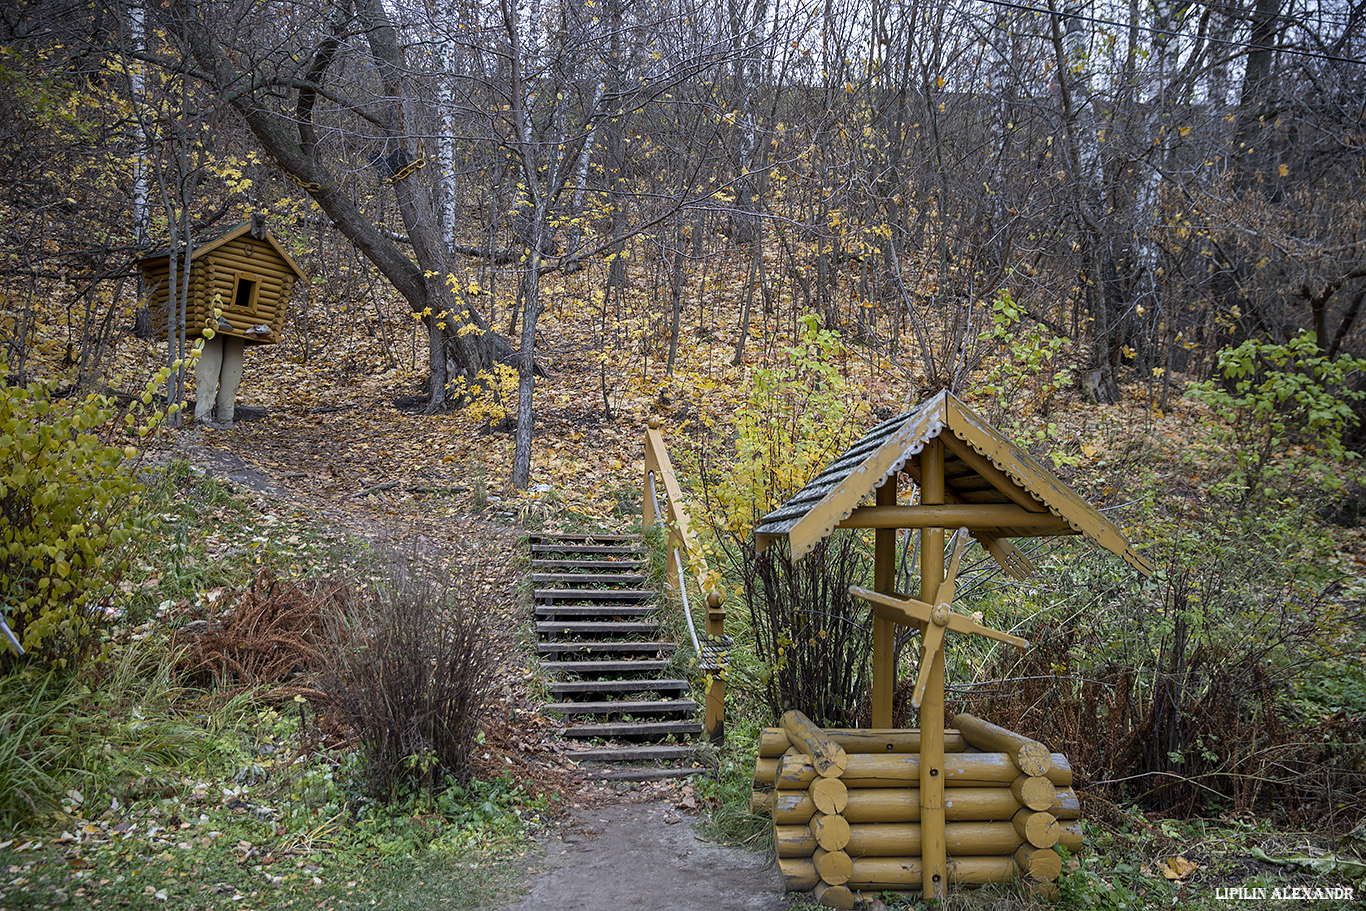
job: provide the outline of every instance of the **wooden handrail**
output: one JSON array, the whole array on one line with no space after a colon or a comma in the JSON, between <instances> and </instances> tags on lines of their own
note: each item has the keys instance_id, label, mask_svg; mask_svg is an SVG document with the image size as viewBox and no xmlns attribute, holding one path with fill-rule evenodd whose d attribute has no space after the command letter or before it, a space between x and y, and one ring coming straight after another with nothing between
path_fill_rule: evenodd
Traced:
<instances>
[{"instance_id":1,"label":"wooden handrail","mask_svg":"<svg viewBox=\"0 0 1366 911\"><path fill-rule=\"evenodd\" d=\"M646 432L642 527L647 532L657 523L663 523L669 534L669 551L678 553L687 561L699 591L703 594L706 605L705 634L712 651L725 641L725 597L718 584L718 575L711 570L692 530L683 503L683 494L662 436L660 418L652 417ZM724 662L699 654L709 679L706 701L706 729L711 740L720 743L724 738ZM672 559L666 559L668 581L680 591L685 580L681 578L678 563ZM656 505L656 497L662 486L665 501L664 514L660 515Z\"/></svg>"}]
</instances>

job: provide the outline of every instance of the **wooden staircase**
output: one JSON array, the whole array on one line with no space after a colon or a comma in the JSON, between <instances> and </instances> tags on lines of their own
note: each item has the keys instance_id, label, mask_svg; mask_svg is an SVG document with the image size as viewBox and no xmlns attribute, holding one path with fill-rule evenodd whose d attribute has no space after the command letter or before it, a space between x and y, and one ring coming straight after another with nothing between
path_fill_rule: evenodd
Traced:
<instances>
[{"instance_id":1,"label":"wooden staircase","mask_svg":"<svg viewBox=\"0 0 1366 911\"><path fill-rule=\"evenodd\" d=\"M640 536L597 534L537 534L530 535L537 648L544 670L553 680L550 689L554 701L543 709L564 719L564 736L578 744L572 755L599 778L637 780L677 777L702 770L676 765L692 756L698 747L690 741L704 729L696 719L698 705L688 697L690 682L670 674L675 643L665 640L654 616L659 593L647 587L645 551Z\"/></svg>"}]
</instances>

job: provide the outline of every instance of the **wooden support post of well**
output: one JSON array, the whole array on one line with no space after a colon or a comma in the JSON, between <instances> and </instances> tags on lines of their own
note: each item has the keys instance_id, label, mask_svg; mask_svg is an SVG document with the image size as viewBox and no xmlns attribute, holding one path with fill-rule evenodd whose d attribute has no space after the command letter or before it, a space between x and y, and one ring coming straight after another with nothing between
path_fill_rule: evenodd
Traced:
<instances>
[{"instance_id":1,"label":"wooden support post of well","mask_svg":"<svg viewBox=\"0 0 1366 911\"><path fill-rule=\"evenodd\" d=\"M1051 767L1051 753L1043 744L967 713L961 713L954 718L952 723L961 731L969 744L982 751L1006 752L1022 773L1031 776L1044 776Z\"/></svg>"},{"instance_id":2,"label":"wooden support post of well","mask_svg":"<svg viewBox=\"0 0 1366 911\"><path fill-rule=\"evenodd\" d=\"M783 714L780 722L794 746L809 757L818 775L822 777L839 777L846 767L847 757L845 750L832 740L801 711L791 710Z\"/></svg>"},{"instance_id":3,"label":"wooden support post of well","mask_svg":"<svg viewBox=\"0 0 1366 911\"><path fill-rule=\"evenodd\" d=\"M707 674L704 710L704 723L706 736L711 743L720 744L725 740L725 678L719 670Z\"/></svg>"},{"instance_id":4,"label":"wooden support post of well","mask_svg":"<svg viewBox=\"0 0 1366 911\"><path fill-rule=\"evenodd\" d=\"M947 879L944 816L944 650L938 648L929 656L921 655L931 661L919 716L922 743L920 777L920 794L922 837L922 889L925 897L943 901ZM944 528L926 528L921 531L921 601L934 604L944 575ZM926 505L941 505L945 502L944 445L940 437L926 442L921 454L922 480L920 502Z\"/></svg>"},{"instance_id":5,"label":"wooden support post of well","mask_svg":"<svg viewBox=\"0 0 1366 911\"><path fill-rule=\"evenodd\" d=\"M896 623L875 615L873 621L872 727L891 728L893 721L893 697L895 686L895 637ZM897 530L893 528L877 528L874 534L874 590L889 594L895 592ZM876 503L880 506L896 506L897 477L893 476L876 490Z\"/></svg>"}]
</instances>

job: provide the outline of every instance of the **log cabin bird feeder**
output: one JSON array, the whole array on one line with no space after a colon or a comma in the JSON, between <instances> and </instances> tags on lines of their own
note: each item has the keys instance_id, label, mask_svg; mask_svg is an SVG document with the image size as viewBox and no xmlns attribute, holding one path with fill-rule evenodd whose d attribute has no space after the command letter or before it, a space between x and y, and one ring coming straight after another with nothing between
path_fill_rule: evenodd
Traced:
<instances>
[{"instance_id":1,"label":"log cabin bird feeder","mask_svg":"<svg viewBox=\"0 0 1366 911\"><path fill-rule=\"evenodd\" d=\"M786 537L794 563L839 528L874 529L874 590L854 588L852 593L868 601L873 612L872 734L891 731L895 682L894 643L897 625L913 626L921 632L921 657L911 704L919 711L919 730L914 742L918 756L918 844L916 872L903 856L902 873L918 873L924 897L942 897L948 880L982 881L947 862L945 832L945 784L955 771L945 769L944 644L946 631L981 635L1019 647L1028 646L1022 638L992 630L953 610L956 577L969 536L979 541L1012 579L1028 578L1034 568L1010 538L1080 534L1110 551L1147 576L1153 569L1115 526L1053 474L946 390L909 412L879 424L822 471L785 504L762 519L754 531L759 548ZM1065 758L1000 727L963 715L953 719L962 731L951 731L950 750L1005 749L1022 781L1009 783L1016 791L1050 775L1050 754L1065 766ZM917 598L895 590L898 529L917 530L920 535L920 589ZM800 733L803 720L784 718L792 753L809 740L816 749L831 749L840 737L821 739L817 730ZM859 885L860 877L848 878L827 847L817 847L815 861L850 885ZM819 877L814 884L826 904L843 907L839 884ZM919 489L918 502L898 503L898 479L905 473ZM1029 879L1029 861L1016 856L1011 868ZM946 569L946 532L959 531ZM1046 808L1023 804L1018 812L1042 812Z\"/></svg>"},{"instance_id":2,"label":"log cabin bird feeder","mask_svg":"<svg viewBox=\"0 0 1366 911\"><path fill-rule=\"evenodd\" d=\"M278 343L295 282L306 282L303 272L264 225L264 219L258 216L213 236L197 240L192 248L186 319L186 337L201 337L208 321L213 322L216 334L243 340L246 345ZM148 290L148 305L154 325L165 336L170 295L169 278L171 248L153 251L137 261ZM222 314L214 320L215 306ZM177 284L184 279L178 274Z\"/></svg>"}]
</instances>

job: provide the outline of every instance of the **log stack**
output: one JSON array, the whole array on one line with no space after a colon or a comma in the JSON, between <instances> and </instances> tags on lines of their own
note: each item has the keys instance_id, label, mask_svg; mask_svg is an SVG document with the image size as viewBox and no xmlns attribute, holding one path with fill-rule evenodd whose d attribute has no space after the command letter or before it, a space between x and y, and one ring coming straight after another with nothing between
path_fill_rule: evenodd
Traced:
<instances>
[{"instance_id":1,"label":"log stack","mask_svg":"<svg viewBox=\"0 0 1366 911\"><path fill-rule=\"evenodd\" d=\"M826 907L853 908L856 892L919 890L921 886L920 735L916 730L821 729L799 712L787 712L777 727L763 731L755 767L752 809L772 816L778 860L788 891L812 891ZM1080 809L1068 760L1035 741L962 713L945 732L945 838L950 882L980 884L1021 879L1046 896L1054 894L1062 860L1055 847L1062 844L1075 854L1082 848Z\"/></svg>"}]
</instances>

